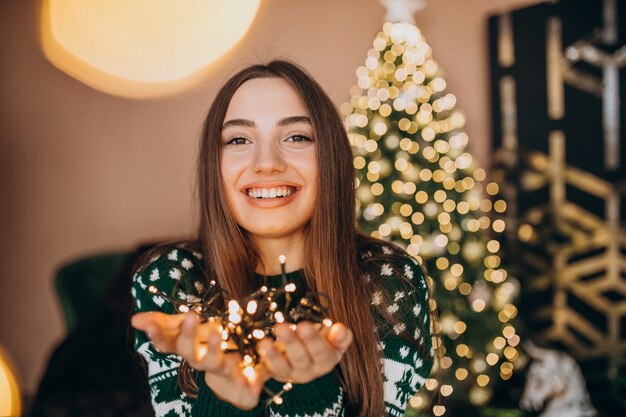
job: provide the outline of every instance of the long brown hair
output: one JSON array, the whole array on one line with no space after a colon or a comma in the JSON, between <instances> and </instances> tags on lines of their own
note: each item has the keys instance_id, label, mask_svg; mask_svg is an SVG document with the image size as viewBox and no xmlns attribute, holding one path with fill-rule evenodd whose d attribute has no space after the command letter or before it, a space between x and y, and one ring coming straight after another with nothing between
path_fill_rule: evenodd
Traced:
<instances>
[{"instance_id":1,"label":"long brown hair","mask_svg":"<svg viewBox=\"0 0 626 417\"><path fill-rule=\"evenodd\" d=\"M338 374L347 396L350 415L379 416L384 414L382 367L374 318L370 307L371 293L363 278L363 271L358 262L359 247L374 240L360 234L356 229L354 179L351 149L342 121L333 103L316 81L297 65L284 61L273 61L265 65L254 65L246 68L229 79L218 93L207 115L200 148L198 170L199 218L198 243L203 254L207 279L216 279L221 287L235 297L240 297L254 290L254 273L259 257L251 241L237 224L228 209L223 188L220 163L222 126L230 101L239 87L247 81L259 78L280 78L289 83L299 96L311 120L316 143L319 179L316 205L307 230L304 274L309 290L328 293L332 301L331 320L349 324L354 334L354 341L341 360ZM195 392L193 373L187 365L183 364L180 375L181 386L188 394Z\"/></svg>"}]
</instances>

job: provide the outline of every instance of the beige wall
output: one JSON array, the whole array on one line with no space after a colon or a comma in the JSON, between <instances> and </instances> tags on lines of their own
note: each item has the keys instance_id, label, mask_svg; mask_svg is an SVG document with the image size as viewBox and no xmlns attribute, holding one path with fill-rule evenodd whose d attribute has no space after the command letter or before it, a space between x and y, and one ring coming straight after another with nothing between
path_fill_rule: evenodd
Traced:
<instances>
[{"instance_id":1,"label":"beige wall","mask_svg":"<svg viewBox=\"0 0 626 417\"><path fill-rule=\"evenodd\" d=\"M37 4L36 0L1 0L0 5L0 341L13 355L27 390L34 391L52 347L62 339L64 331L60 312L51 284L54 269L62 263L79 256L115 248L128 248L145 241L186 233L192 230L193 167L200 124L218 85L241 65L275 57L292 58L306 67L320 80L337 104L349 98L348 91L355 79L355 68L364 62L365 54L381 24L384 10L375 0L264 0L256 19L246 37L226 56L213 64L206 79L194 89L168 98L142 101L118 98L95 91L54 68L42 55L37 40ZM493 12L538 2L534 0L429 0L427 8L417 15L417 21L445 73L449 91L458 96L458 106L467 113L471 146L483 164L487 162L490 137L486 17Z\"/></svg>"}]
</instances>

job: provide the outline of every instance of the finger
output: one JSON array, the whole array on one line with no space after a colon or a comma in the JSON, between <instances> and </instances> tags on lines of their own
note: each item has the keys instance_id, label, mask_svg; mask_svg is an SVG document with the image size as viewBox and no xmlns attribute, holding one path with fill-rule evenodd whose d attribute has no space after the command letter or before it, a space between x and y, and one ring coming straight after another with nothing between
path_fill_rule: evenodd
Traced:
<instances>
[{"instance_id":1,"label":"finger","mask_svg":"<svg viewBox=\"0 0 626 417\"><path fill-rule=\"evenodd\" d=\"M200 366L199 354L198 350L199 346L198 329L198 317L193 313L187 313L181 326L180 334L176 340L176 352L188 362L193 368L198 369Z\"/></svg>"},{"instance_id":2,"label":"finger","mask_svg":"<svg viewBox=\"0 0 626 417\"><path fill-rule=\"evenodd\" d=\"M207 338L207 342L205 346L206 350L202 359L201 367L208 373L224 376L230 375L230 368L226 367L231 363L225 363L225 355L221 347L222 340L218 331L212 326L209 329L209 334Z\"/></svg>"},{"instance_id":3,"label":"finger","mask_svg":"<svg viewBox=\"0 0 626 417\"><path fill-rule=\"evenodd\" d=\"M269 378L269 373L263 364L257 364L254 369L255 370L254 374L252 378L248 378L248 382L250 393L250 395L255 396L255 397L259 395L265 383Z\"/></svg>"},{"instance_id":4,"label":"finger","mask_svg":"<svg viewBox=\"0 0 626 417\"><path fill-rule=\"evenodd\" d=\"M136 329L144 331L150 339L154 347L159 351L168 353L175 351L175 341L180 331L180 324L184 317L181 315L170 315L159 312L148 312L144 313L138 313L131 318L131 324Z\"/></svg>"},{"instance_id":5,"label":"finger","mask_svg":"<svg viewBox=\"0 0 626 417\"><path fill-rule=\"evenodd\" d=\"M324 337L320 333L311 323L303 322L298 325L296 332L306 347L309 356L312 360L312 364L314 369L316 368L322 372L327 372L331 370L341 358L341 353Z\"/></svg>"},{"instance_id":6,"label":"finger","mask_svg":"<svg viewBox=\"0 0 626 417\"><path fill-rule=\"evenodd\" d=\"M276 326L275 330L277 337L284 345L285 350L284 354L289 362L291 368L297 371L301 371L311 367L312 363L312 360L308 353L307 349L300 337L286 324L281 324Z\"/></svg>"},{"instance_id":7,"label":"finger","mask_svg":"<svg viewBox=\"0 0 626 417\"><path fill-rule=\"evenodd\" d=\"M352 342L353 340L353 335L351 330L344 325L340 323L336 323L331 326L328 332L327 339L342 355L344 354Z\"/></svg>"},{"instance_id":8,"label":"finger","mask_svg":"<svg viewBox=\"0 0 626 417\"><path fill-rule=\"evenodd\" d=\"M136 329L146 331L150 325L157 325L161 331L177 329L184 318L184 315L178 314L172 315L160 312L143 312L135 314L131 318L131 325Z\"/></svg>"},{"instance_id":9,"label":"finger","mask_svg":"<svg viewBox=\"0 0 626 417\"><path fill-rule=\"evenodd\" d=\"M281 352L275 343L267 339L265 339L258 344L257 349L263 363L269 372L277 379L286 381L289 377L292 371L291 367L285 356Z\"/></svg>"}]
</instances>

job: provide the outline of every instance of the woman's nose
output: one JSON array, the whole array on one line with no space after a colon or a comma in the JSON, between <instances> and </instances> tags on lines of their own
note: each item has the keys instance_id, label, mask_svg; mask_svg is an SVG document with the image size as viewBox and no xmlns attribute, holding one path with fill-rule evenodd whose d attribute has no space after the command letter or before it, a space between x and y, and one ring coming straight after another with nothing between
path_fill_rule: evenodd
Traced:
<instances>
[{"instance_id":1,"label":"woman's nose","mask_svg":"<svg viewBox=\"0 0 626 417\"><path fill-rule=\"evenodd\" d=\"M281 172L285 170L286 162L280 148L274 143L260 143L255 151L252 168L255 173L266 173Z\"/></svg>"}]
</instances>

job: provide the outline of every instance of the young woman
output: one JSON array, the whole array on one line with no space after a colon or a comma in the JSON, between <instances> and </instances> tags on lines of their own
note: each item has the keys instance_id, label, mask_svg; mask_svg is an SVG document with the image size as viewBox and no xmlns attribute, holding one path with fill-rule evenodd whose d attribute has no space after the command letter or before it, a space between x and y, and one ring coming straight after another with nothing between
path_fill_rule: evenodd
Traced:
<instances>
[{"instance_id":1,"label":"young woman","mask_svg":"<svg viewBox=\"0 0 626 417\"><path fill-rule=\"evenodd\" d=\"M160 249L159 253L140 267L134 276L133 289L137 312L131 321L136 330L136 350L146 359L154 409L157 415L230 416L260 416L267 412L273 416L402 416L409 398L421 387L433 364L427 284L420 266L399 248L387 242L367 237L356 231L354 181L351 150L341 119L329 98L312 78L291 62L275 61L268 64L248 67L231 78L218 93L206 119L199 157L200 222L197 240ZM168 295L178 282L177 298L195 300L211 280L237 299L254 291L267 279L271 285L280 281L279 255L286 255L288 276L301 289L324 292L330 295L332 327L321 329L308 322L300 322L294 331L286 324L274 326L275 340L266 338L257 346L261 360L253 377L244 377L239 354L222 352L220 335L214 323L200 323L192 313L180 314L165 299L148 291L151 284ZM276 392L288 380L294 387L283 395L283 404L264 409L264 385Z\"/></svg>"}]
</instances>

